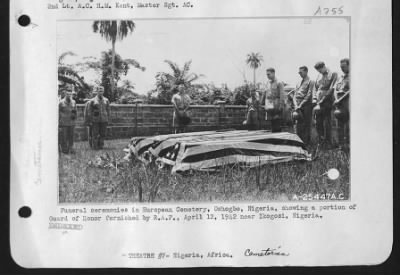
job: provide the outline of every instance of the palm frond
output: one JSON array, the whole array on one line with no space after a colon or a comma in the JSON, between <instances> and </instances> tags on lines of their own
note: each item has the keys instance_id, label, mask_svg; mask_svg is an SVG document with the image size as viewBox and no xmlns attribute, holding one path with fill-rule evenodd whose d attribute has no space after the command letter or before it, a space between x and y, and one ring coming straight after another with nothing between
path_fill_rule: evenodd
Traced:
<instances>
[{"instance_id":1,"label":"palm frond","mask_svg":"<svg viewBox=\"0 0 400 275\"><path fill-rule=\"evenodd\" d=\"M85 88L89 88L89 86L84 80L75 70L68 66L59 66L58 69L58 79L64 82L68 83L72 83Z\"/></svg>"},{"instance_id":2,"label":"palm frond","mask_svg":"<svg viewBox=\"0 0 400 275\"><path fill-rule=\"evenodd\" d=\"M74 65L78 68L76 69L81 72L86 71L92 69L96 71L102 70L101 61L97 60L98 61L93 61L79 62Z\"/></svg>"},{"instance_id":3,"label":"palm frond","mask_svg":"<svg viewBox=\"0 0 400 275\"><path fill-rule=\"evenodd\" d=\"M134 59L124 59L124 61L125 63L133 66L134 67L143 71L147 70L146 69L145 67L141 66L139 62Z\"/></svg>"},{"instance_id":4,"label":"palm frond","mask_svg":"<svg viewBox=\"0 0 400 275\"><path fill-rule=\"evenodd\" d=\"M119 40L121 40L127 36L128 34L133 32L135 28L135 24L133 21L125 20L121 20L123 21L119 21L118 28L118 30L117 35Z\"/></svg>"},{"instance_id":5,"label":"palm frond","mask_svg":"<svg viewBox=\"0 0 400 275\"><path fill-rule=\"evenodd\" d=\"M127 36L128 34L133 32L135 28L135 23L132 21L127 20L123 20L115 21L117 20L113 20L111 21L94 21L92 25L93 32L98 33L108 42L116 42L117 39L121 40Z\"/></svg>"},{"instance_id":6,"label":"palm frond","mask_svg":"<svg viewBox=\"0 0 400 275\"><path fill-rule=\"evenodd\" d=\"M176 82L176 80L175 76L172 75L168 73L164 73L163 76L163 78L166 78L164 79L170 82Z\"/></svg>"},{"instance_id":7,"label":"palm frond","mask_svg":"<svg viewBox=\"0 0 400 275\"><path fill-rule=\"evenodd\" d=\"M182 77L186 77L185 76L189 71L191 66L192 60L191 60L187 62L185 62L182 72L181 71Z\"/></svg>"},{"instance_id":8,"label":"palm frond","mask_svg":"<svg viewBox=\"0 0 400 275\"><path fill-rule=\"evenodd\" d=\"M261 64L263 61L263 57L260 53L256 53L252 52L253 53L248 54L246 59L246 63L253 69L257 69Z\"/></svg>"},{"instance_id":9,"label":"palm frond","mask_svg":"<svg viewBox=\"0 0 400 275\"><path fill-rule=\"evenodd\" d=\"M181 70L180 70L178 65L175 63L169 60L164 60L164 62L165 62L169 65L172 70L175 77L176 78L180 78L181 74Z\"/></svg>"},{"instance_id":10,"label":"palm frond","mask_svg":"<svg viewBox=\"0 0 400 275\"><path fill-rule=\"evenodd\" d=\"M199 75L198 75L194 73L193 73L189 75L185 78L185 82L189 82L187 83L191 84L191 82L195 81L202 77L203 77L205 76L201 74Z\"/></svg>"},{"instance_id":11,"label":"palm frond","mask_svg":"<svg viewBox=\"0 0 400 275\"><path fill-rule=\"evenodd\" d=\"M75 53L71 51L68 51L63 53L59 56L58 60L58 64L60 65L64 63L63 62L66 56L76 56L76 54Z\"/></svg>"}]
</instances>

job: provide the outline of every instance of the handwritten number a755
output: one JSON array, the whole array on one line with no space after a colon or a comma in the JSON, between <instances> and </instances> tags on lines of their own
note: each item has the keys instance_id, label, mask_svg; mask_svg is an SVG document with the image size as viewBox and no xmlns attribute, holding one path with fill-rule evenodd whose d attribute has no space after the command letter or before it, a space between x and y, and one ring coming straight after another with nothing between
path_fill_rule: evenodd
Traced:
<instances>
[{"instance_id":1,"label":"handwritten number a755","mask_svg":"<svg viewBox=\"0 0 400 275\"><path fill-rule=\"evenodd\" d=\"M342 15L344 11L343 10L344 7L343 6L332 8L328 8L319 6L315 13L314 12L314 16L329 16Z\"/></svg>"}]
</instances>

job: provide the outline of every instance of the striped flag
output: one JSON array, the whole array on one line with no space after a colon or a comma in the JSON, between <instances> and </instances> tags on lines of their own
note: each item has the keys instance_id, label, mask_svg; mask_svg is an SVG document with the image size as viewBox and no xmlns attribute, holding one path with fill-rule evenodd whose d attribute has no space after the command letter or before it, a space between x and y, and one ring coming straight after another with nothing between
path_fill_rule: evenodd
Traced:
<instances>
[{"instance_id":1,"label":"striped flag","mask_svg":"<svg viewBox=\"0 0 400 275\"><path fill-rule=\"evenodd\" d=\"M304 144L296 134L288 133L274 133L264 130L255 131L239 130L231 131L217 131L199 132L159 136L144 138L145 137L131 139L130 149L138 158L144 161L148 160L144 155L151 156L151 159L155 159L158 164L162 166L166 164L172 166L172 173L190 170L214 170L227 165L238 164L242 166L252 167L272 163L285 162L295 160L311 160L311 156L307 151Z\"/></svg>"}]
</instances>

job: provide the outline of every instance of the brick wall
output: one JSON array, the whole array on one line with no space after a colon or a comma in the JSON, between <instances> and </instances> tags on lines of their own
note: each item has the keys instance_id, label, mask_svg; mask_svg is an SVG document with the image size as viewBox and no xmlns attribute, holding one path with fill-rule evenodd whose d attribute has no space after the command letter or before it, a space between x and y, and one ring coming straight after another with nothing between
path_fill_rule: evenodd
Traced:
<instances>
[{"instance_id":1,"label":"brick wall","mask_svg":"<svg viewBox=\"0 0 400 275\"><path fill-rule=\"evenodd\" d=\"M172 105L154 105L140 104L136 105L120 104L122 105L111 104L111 121L108 126L107 134L109 139L129 138L133 136L152 135L173 133L172 120L173 122L173 110ZM187 131L200 131L229 128L243 129L242 123L245 118L246 106L220 105L196 105L191 107L191 113L192 123L187 127ZM87 129L84 125L83 117L84 105L77 104L78 113L77 122L75 130L75 140L87 140ZM263 127L268 127L267 123L263 121ZM266 116L262 112L261 117Z\"/></svg>"},{"instance_id":2,"label":"brick wall","mask_svg":"<svg viewBox=\"0 0 400 275\"><path fill-rule=\"evenodd\" d=\"M136 105L120 104L111 104L111 121L108 126L107 134L109 139L116 139L129 138L135 136L143 136L152 135L173 133L172 120L173 122L173 110L172 105L154 105L140 104ZM232 128L237 129L244 129L242 123L245 118L246 110L246 106L230 105L196 105L191 107L191 113L192 123L187 127L187 131L201 131ZM87 140L87 128L83 123L83 118L84 104L77 104L78 113L77 122L75 130L75 140L80 141ZM261 127L268 130L269 122L264 120L265 116L265 112L261 111L260 115L261 121ZM284 112L284 125L290 126L290 116L289 112Z\"/></svg>"}]
</instances>

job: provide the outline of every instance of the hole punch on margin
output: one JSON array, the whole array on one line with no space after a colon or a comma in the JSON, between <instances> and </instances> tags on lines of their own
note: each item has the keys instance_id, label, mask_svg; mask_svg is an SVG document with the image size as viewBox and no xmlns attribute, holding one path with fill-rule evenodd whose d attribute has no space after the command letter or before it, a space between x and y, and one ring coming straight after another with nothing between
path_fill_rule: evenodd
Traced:
<instances>
[{"instance_id":1,"label":"hole punch on margin","mask_svg":"<svg viewBox=\"0 0 400 275\"><path fill-rule=\"evenodd\" d=\"M21 207L18 211L19 216L22 218L26 218L30 217L32 212L30 207L26 206L22 206L24 207Z\"/></svg>"},{"instance_id":2,"label":"hole punch on margin","mask_svg":"<svg viewBox=\"0 0 400 275\"><path fill-rule=\"evenodd\" d=\"M27 15L21 15L20 17L19 15L18 21L19 25L23 27L24 27L28 26L31 22L30 17Z\"/></svg>"}]
</instances>

